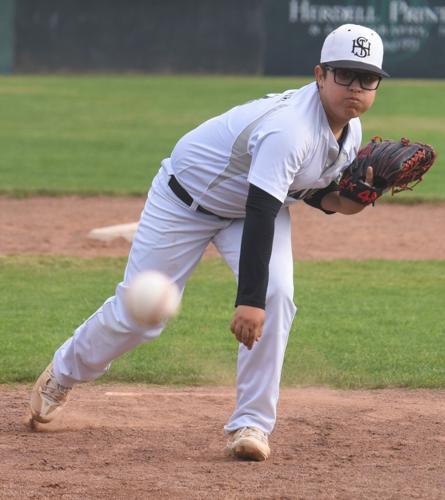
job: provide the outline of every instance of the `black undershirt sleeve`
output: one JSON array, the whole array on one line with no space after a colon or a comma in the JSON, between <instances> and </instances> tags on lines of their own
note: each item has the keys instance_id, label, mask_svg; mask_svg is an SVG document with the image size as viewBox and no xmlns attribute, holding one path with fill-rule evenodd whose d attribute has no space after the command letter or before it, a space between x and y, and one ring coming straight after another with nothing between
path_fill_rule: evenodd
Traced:
<instances>
[{"instance_id":1,"label":"black undershirt sleeve","mask_svg":"<svg viewBox=\"0 0 445 500\"><path fill-rule=\"evenodd\" d=\"M264 309L265 305L269 274L269 263L271 255L274 233L275 218L282 205L280 201L260 188L250 184L246 205L246 213L241 244L239 267L238 291L235 305L246 305Z\"/></svg>"}]
</instances>

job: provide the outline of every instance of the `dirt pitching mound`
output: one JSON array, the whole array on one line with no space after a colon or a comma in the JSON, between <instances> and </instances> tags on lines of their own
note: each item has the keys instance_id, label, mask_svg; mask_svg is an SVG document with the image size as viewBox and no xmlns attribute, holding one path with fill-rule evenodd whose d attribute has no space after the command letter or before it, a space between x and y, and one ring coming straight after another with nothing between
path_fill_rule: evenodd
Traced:
<instances>
[{"instance_id":1,"label":"dirt pitching mound","mask_svg":"<svg viewBox=\"0 0 445 500\"><path fill-rule=\"evenodd\" d=\"M222 428L234 405L235 391L227 388L192 388L180 389L127 385L76 386L64 412L57 421L31 431L27 424L27 402L30 386L10 387L0 386L0 426L1 430L0 461L0 498L117 498L138 499L157 498L190 499L194 498L249 499L253 498L374 499L445 498L445 391L410 390L342 391L320 388L284 389L281 396L277 428L271 437L272 456L267 462L257 463L234 460L224 454L225 438Z\"/></svg>"}]
</instances>

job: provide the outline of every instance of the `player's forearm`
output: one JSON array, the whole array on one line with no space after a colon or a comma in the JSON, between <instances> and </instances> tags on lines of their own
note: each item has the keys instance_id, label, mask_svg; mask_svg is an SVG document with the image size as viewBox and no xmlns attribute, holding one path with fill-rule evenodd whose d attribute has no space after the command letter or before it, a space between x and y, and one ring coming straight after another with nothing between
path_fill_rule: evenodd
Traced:
<instances>
[{"instance_id":1,"label":"player's forearm","mask_svg":"<svg viewBox=\"0 0 445 500\"><path fill-rule=\"evenodd\" d=\"M355 214L360 212L366 207L340 195L338 191L334 191L329 193L324 196L321 202L322 208L326 210L344 214L347 215Z\"/></svg>"},{"instance_id":2,"label":"player's forearm","mask_svg":"<svg viewBox=\"0 0 445 500\"><path fill-rule=\"evenodd\" d=\"M272 249L274 233L275 218L281 205L281 203L263 190L251 185L246 206L246 215L242 238L239 266L238 289L236 305L245 305L264 309L269 275L269 265Z\"/></svg>"},{"instance_id":3,"label":"player's forearm","mask_svg":"<svg viewBox=\"0 0 445 500\"><path fill-rule=\"evenodd\" d=\"M236 305L247 305L264 309L269 275L268 270L272 247L274 228L274 220L265 219L258 214L247 213L243 233L239 265L239 278Z\"/></svg>"}]
</instances>

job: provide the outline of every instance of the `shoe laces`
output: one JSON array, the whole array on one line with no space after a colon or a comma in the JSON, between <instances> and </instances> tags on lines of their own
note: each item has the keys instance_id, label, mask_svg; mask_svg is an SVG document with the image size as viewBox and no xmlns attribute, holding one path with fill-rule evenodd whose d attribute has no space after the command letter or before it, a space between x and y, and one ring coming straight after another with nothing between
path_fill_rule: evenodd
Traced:
<instances>
[{"instance_id":1,"label":"shoe laces","mask_svg":"<svg viewBox=\"0 0 445 500\"><path fill-rule=\"evenodd\" d=\"M54 372L50 372L50 376L45 385L41 390L41 394L50 401L54 403L58 403L64 400L67 394L71 389L71 388L63 386L57 382L54 376Z\"/></svg>"},{"instance_id":2,"label":"shoe laces","mask_svg":"<svg viewBox=\"0 0 445 500\"><path fill-rule=\"evenodd\" d=\"M268 444L268 437L266 433L259 429L252 427L245 427L237 431L237 438L246 437L252 437L266 444Z\"/></svg>"}]
</instances>

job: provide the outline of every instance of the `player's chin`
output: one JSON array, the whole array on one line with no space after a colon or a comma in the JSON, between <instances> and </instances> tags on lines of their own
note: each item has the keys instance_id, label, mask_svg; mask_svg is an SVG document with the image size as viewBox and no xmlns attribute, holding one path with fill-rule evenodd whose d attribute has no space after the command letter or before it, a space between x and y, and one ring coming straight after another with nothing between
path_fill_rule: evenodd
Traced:
<instances>
[{"instance_id":1,"label":"player's chin","mask_svg":"<svg viewBox=\"0 0 445 500\"><path fill-rule=\"evenodd\" d=\"M345 106L344 111L344 115L347 120L361 116L366 110L364 107L356 105L348 105L350 106Z\"/></svg>"}]
</instances>

